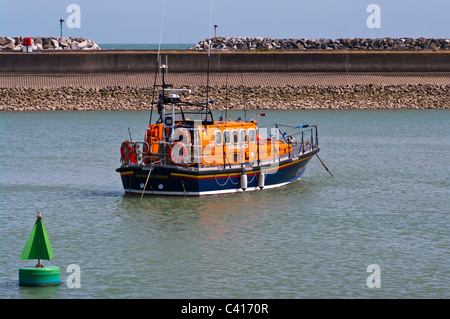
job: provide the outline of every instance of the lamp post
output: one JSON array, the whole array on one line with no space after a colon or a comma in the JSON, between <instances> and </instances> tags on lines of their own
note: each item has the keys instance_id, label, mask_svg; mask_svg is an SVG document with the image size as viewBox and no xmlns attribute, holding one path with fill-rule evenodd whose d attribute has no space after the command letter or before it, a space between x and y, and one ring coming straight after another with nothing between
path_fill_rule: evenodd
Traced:
<instances>
[{"instance_id":1,"label":"lamp post","mask_svg":"<svg viewBox=\"0 0 450 319\"><path fill-rule=\"evenodd\" d=\"M60 21L60 31L61 29L60 35L62 39L62 27L64 21L66 21L61 18Z\"/></svg>"},{"instance_id":2,"label":"lamp post","mask_svg":"<svg viewBox=\"0 0 450 319\"><path fill-rule=\"evenodd\" d=\"M216 29L218 26L219 25L214 25L215 39L217 37L216 33Z\"/></svg>"}]
</instances>

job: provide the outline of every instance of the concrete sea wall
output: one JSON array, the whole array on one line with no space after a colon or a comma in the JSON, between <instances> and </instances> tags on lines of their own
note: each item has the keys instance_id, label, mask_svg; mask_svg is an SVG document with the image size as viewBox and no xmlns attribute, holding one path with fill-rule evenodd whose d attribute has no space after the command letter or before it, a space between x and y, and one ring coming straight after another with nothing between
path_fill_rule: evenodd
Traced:
<instances>
[{"instance_id":1,"label":"concrete sea wall","mask_svg":"<svg viewBox=\"0 0 450 319\"><path fill-rule=\"evenodd\" d=\"M280 72L450 72L450 50L443 51L376 51L337 51L295 52L291 51L265 52L212 51L210 61L210 70L215 73ZM85 74L108 73L153 73L155 69L157 56L157 51L65 51L31 52L33 53L4 51L0 53L0 73L39 74ZM162 59L164 63L167 55L170 73L206 73L208 65L207 51L162 51Z\"/></svg>"}]
</instances>

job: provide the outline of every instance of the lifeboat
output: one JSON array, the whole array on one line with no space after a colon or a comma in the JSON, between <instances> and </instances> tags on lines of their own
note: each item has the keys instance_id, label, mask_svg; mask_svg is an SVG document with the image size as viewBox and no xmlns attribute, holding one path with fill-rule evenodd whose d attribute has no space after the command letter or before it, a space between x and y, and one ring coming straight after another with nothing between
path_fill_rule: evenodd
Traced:
<instances>
[{"instance_id":1,"label":"lifeboat","mask_svg":"<svg viewBox=\"0 0 450 319\"><path fill-rule=\"evenodd\" d=\"M319 152L317 127L313 125L304 125L292 127L277 124L272 127L261 127L255 119L247 121L222 119L215 120L209 106L210 101L195 103L182 101L181 96L191 93L189 89L174 89L165 82L164 70L162 70L162 84L158 86L159 90L158 100L152 103L152 110L156 105L158 116L155 122L150 121L143 141L125 141L121 146L121 166L115 170L120 174L125 194L148 195L197 196L256 191L262 191L291 183L299 179L305 171L307 164L313 156ZM291 129L293 133L287 133L285 129ZM161 69L168 68L162 64Z\"/></svg>"}]
</instances>

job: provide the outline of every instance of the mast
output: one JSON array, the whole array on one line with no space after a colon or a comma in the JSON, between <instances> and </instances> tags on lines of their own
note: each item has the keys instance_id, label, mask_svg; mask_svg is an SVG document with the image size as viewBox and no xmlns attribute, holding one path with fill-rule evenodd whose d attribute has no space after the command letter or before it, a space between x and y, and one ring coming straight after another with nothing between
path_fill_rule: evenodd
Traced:
<instances>
[{"instance_id":1,"label":"mast","mask_svg":"<svg viewBox=\"0 0 450 319\"><path fill-rule=\"evenodd\" d=\"M212 5L212 1L210 0L210 10L209 29L208 48L208 54L207 73L207 78L206 97L206 106L208 106L209 100L209 87L210 69L210 61L211 43L211 23Z\"/></svg>"},{"instance_id":2,"label":"mast","mask_svg":"<svg viewBox=\"0 0 450 319\"><path fill-rule=\"evenodd\" d=\"M171 122L168 121L170 120L166 118L165 107L165 90L168 85L166 84L165 79L166 71L168 67L168 66L164 64L159 67L159 72L162 72L162 86L161 84L162 90L162 94L160 95L160 99L158 103L158 110L160 113L161 119L163 123L164 127L173 125L173 117L171 118ZM163 134L166 135L166 130L163 130ZM172 107L172 114L173 112L173 105ZM164 136L167 138L168 140L168 136Z\"/></svg>"},{"instance_id":3,"label":"mast","mask_svg":"<svg viewBox=\"0 0 450 319\"><path fill-rule=\"evenodd\" d=\"M164 21L164 17L165 7L166 1L164 0L162 12L162 17L161 21L160 34L158 49L157 58L155 68L155 72L153 88L151 104L151 110L150 114L149 125L151 124L153 109L154 99L156 90L156 86L158 71L161 62L160 59L160 54L162 38L162 34Z\"/></svg>"},{"instance_id":4,"label":"mast","mask_svg":"<svg viewBox=\"0 0 450 319\"><path fill-rule=\"evenodd\" d=\"M246 107L245 94L245 90L243 80L243 75L241 72L241 80L242 92L243 96L244 110L244 119L245 123L247 121L246 118Z\"/></svg>"}]
</instances>

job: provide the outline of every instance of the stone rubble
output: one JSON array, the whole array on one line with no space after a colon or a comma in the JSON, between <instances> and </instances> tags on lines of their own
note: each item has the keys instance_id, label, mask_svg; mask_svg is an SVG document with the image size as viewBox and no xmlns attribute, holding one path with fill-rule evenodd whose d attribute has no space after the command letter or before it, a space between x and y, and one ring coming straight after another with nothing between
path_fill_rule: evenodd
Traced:
<instances>
[{"instance_id":1,"label":"stone rubble","mask_svg":"<svg viewBox=\"0 0 450 319\"><path fill-rule=\"evenodd\" d=\"M450 50L450 39L410 38L377 38L373 39L367 38L314 39L306 39L302 38L294 39L279 39L264 37L216 37L211 39L211 50L244 50L268 51L283 50L343 50L430 50L434 51L443 50ZM206 39L199 42L192 47L187 50L209 50L209 41Z\"/></svg>"},{"instance_id":2,"label":"stone rubble","mask_svg":"<svg viewBox=\"0 0 450 319\"><path fill-rule=\"evenodd\" d=\"M72 37L68 38L60 37L56 38L50 37L31 37L31 47L32 51L42 51L65 50L102 50L92 39L76 38ZM20 36L12 37L0 37L0 51L23 51L24 47L23 42L24 37Z\"/></svg>"},{"instance_id":3,"label":"stone rubble","mask_svg":"<svg viewBox=\"0 0 450 319\"><path fill-rule=\"evenodd\" d=\"M450 109L450 85L415 84L401 85L350 85L332 86L316 85L254 86L211 86L209 92L209 97L215 102L211 105L211 109L222 110L226 106L234 110L248 110L300 110L323 109ZM147 88L114 86L101 88L73 87L47 88L0 88L0 111L90 111L113 110L129 111L138 110L149 110L152 96L152 88ZM205 86L200 86L190 87L193 93L182 98L186 101L197 102L205 99Z\"/></svg>"}]
</instances>

